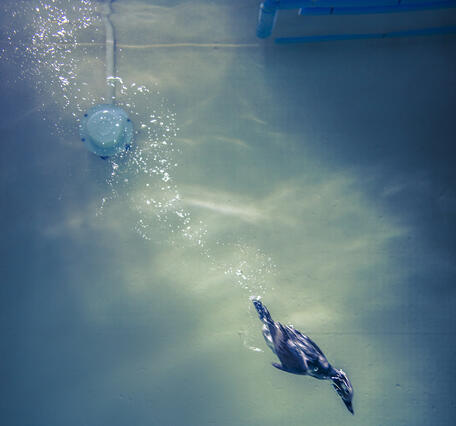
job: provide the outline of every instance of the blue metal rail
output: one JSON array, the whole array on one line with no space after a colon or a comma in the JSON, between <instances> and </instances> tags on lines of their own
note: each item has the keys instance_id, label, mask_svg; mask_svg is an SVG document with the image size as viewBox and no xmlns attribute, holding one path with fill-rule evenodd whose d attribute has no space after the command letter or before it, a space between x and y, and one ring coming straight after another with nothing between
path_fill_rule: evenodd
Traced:
<instances>
[{"instance_id":1,"label":"blue metal rail","mask_svg":"<svg viewBox=\"0 0 456 426\"><path fill-rule=\"evenodd\" d=\"M393 32L378 33L358 34L347 34L325 35L320 35L297 37L287 37L274 39L276 43L281 44L308 43L331 41L353 40L368 39L376 39L393 38L404 37L421 36L443 34L456 34L456 26L450 26L446 27L441 27L413 30L409 30Z\"/></svg>"},{"instance_id":2,"label":"blue metal rail","mask_svg":"<svg viewBox=\"0 0 456 426\"><path fill-rule=\"evenodd\" d=\"M260 38L266 38L270 36L274 28L279 10L289 10L298 9L300 15L338 15L373 14L399 12L404 12L450 8L456 7L456 0L368 0L266 0L261 3L257 28L257 36ZM454 27L443 27L440 31L436 28L411 31L403 31L395 33L369 34L352 34L325 36L314 36L289 38L287 43L296 42L301 42L312 39L312 41L343 40L364 38L393 37L391 34L395 34L394 37L414 35L439 34L455 33ZM276 41L283 43L283 38Z\"/></svg>"}]
</instances>

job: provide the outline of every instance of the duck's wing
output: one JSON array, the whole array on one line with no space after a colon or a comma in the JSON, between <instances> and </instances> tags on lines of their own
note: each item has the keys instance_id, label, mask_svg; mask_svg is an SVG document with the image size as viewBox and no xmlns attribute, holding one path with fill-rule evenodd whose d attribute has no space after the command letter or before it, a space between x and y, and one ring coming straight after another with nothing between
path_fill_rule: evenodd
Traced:
<instances>
[{"instance_id":1,"label":"duck's wing","mask_svg":"<svg viewBox=\"0 0 456 426\"><path fill-rule=\"evenodd\" d=\"M321 368L325 369L329 367L329 363L326 357L322 351L314 341L307 336L303 334L299 331L291 327L287 326L287 333L294 342L297 348L302 351L303 355L305 358L310 369L311 368Z\"/></svg>"},{"instance_id":2,"label":"duck's wing","mask_svg":"<svg viewBox=\"0 0 456 426\"><path fill-rule=\"evenodd\" d=\"M274 333L270 333L273 340L274 347L274 351L281 362L282 370L297 374L305 374L308 368L307 363L307 359L304 352L302 350L296 343L296 339L293 339L290 335L288 328L284 326L280 323L276 321ZM277 365L272 364L278 369Z\"/></svg>"}]
</instances>

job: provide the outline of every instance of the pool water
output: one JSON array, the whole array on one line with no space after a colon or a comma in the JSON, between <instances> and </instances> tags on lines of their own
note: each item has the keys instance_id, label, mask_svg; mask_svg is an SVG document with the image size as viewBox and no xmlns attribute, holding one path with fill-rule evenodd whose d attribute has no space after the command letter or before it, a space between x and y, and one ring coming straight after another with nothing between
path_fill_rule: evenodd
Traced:
<instances>
[{"instance_id":1,"label":"pool water","mask_svg":"<svg viewBox=\"0 0 456 426\"><path fill-rule=\"evenodd\" d=\"M453 167L456 95L456 37L440 36L282 46L255 38L258 1L175 1L116 0L112 5L117 44L117 101L130 115L137 134L130 152L103 160L86 150L78 135L79 120L87 109L105 100L104 29L95 0L2 1L0 43L2 157L1 161L2 275L1 296L1 424L12 426L157 425L161 426L426 425L451 425L455 415L452 363L456 354L455 338L456 173ZM315 340L335 367L344 369L353 384L355 417L350 414L328 382L284 373L270 366L276 360L261 336L261 325L249 298L259 295L276 320L292 325ZM298 17L282 12L273 36L393 30L455 24L454 10L368 17Z\"/></svg>"}]
</instances>

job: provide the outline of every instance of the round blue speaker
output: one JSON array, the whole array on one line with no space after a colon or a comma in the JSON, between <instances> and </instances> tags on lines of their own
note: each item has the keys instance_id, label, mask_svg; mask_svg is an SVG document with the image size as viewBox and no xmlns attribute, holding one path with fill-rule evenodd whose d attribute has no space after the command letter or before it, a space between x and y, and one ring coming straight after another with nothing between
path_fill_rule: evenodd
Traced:
<instances>
[{"instance_id":1,"label":"round blue speaker","mask_svg":"<svg viewBox=\"0 0 456 426\"><path fill-rule=\"evenodd\" d=\"M126 112L120 107L110 104L101 104L91 108L86 112L81 120L80 127L80 136L88 150L101 157L108 157L130 148L131 143L134 135L133 126Z\"/></svg>"}]
</instances>

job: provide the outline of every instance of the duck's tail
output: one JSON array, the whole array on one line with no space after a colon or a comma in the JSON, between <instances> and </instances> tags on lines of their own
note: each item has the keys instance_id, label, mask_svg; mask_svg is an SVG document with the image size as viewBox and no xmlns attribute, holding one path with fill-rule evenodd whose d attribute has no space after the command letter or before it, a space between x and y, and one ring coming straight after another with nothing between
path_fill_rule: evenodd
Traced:
<instances>
[{"instance_id":1,"label":"duck's tail","mask_svg":"<svg viewBox=\"0 0 456 426\"><path fill-rule=\"evenodd\" d=\"M273 324L273 320L267 308L263 305L261 301L257 299L253 299L252 301L258 313L260 319L263 323L268 324Z\"/></svg>"}]
</instances>

